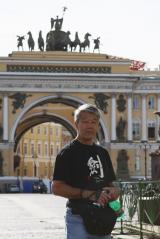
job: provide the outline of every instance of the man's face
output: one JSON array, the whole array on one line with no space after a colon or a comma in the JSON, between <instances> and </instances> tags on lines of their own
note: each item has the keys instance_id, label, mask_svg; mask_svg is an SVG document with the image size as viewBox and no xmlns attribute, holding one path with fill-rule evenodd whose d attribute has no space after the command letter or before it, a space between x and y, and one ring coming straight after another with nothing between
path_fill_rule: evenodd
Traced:
<instances>
[{"instance_id":1,"label":"man's face","mask_svg":"<svg viewBox=\"0 0 160 239\"><path fill-rule=\"evenodd\" d=\"M92 113L86 112L81 112L80 115L79 121L75 123L78 133L78 137L81 142L87 143L91 142L95 139L97 131L98 131L99 120L98 120L96 115Z\"/></svg>"}]
</instances>

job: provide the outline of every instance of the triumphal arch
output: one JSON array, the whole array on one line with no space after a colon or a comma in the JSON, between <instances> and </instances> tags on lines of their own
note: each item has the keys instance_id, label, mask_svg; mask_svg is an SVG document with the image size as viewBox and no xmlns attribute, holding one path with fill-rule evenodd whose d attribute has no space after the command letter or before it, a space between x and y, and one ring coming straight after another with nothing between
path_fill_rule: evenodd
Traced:
<instances>
[{"instance_id":1,"label":"triumphal arch","mask_svg":"<svg viewBox=\"0 0 160 239\"><path fill-rule=\"evenodd\" d=\"M13 52L7 57L0 59L0 70L1 116L0 120L1 124L1 156L3 160L3 175L14 175L13 164L14 155L19 140L24 133L30 128L38 124L48 121L58 122L66 127L74 137L76 133L73 121L73 113L76 107L83 103L89 103L96 104L102 112L98 137L99 142L110 150L111 154L116 158L116 150L112 150L111 146L112 142L132 142L132 103L131 103L133 91L140 78L139 76L130 73L130 60L124 59L112 59L108 56L103 54L53 51L55 52L18 52ZM119 110L116 109L119 105Z\"/></svg>"},{"instance_id":2,"label":"triumphal arch","mask_svg":"<svg viewBox=\"0 0 160 239\"><path fill-rule=\"evenodd\" d=\"M159 122L155 116L154 111L160 109L160 95L159 72L148 72L143 69L144 64L140 62L124 58L116 57L105 54L87 52L81 49L89 46L89 32L85 36L83 44L81 44L76 33L74 43L69 39L69 32L60 31L62 26L58 19L52 19L52 29L55 22L55 31L51 30L47 35L46 50L44 50L44 43L40 31L39 42L39 51L34 51L34 43L30 32L28 32L29 36L29 47L30 51L15 51L11 53L6 57L0 57L0 175L15 175L15 155L18 143L26 131L34 126L38 125L45 122L52 122L61 123L71 134L73 138L76 134L73 119L73 112L80 104L87 103L95 104L101 111L101 116L99 130L97 138L100 144L107 148L111 156L117 175L121 178L127 178L133 176L146 176L151 175L151 164L150 153L158 147L159 135ZM96 38L94 50L99 47L99 38ZM18 37L19 42L18 47L22 45L23 37ZM74 50L79 43L79 52ZM70 51L67 50L70 45Z\"/></svg>"}]
</instances>

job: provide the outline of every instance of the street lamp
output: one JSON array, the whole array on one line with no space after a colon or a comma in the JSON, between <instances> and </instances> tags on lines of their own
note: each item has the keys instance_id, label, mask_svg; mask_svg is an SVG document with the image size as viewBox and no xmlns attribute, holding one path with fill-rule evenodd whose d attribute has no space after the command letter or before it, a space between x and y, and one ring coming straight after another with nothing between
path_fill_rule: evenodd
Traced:
<instances>
[{"instance_id":1,"label":"street lamp","mask_svg":"<svg viewBox=\"0 0 160 239\"><path fill-rule=\"evenodd\" d=\"M147 178L147 149L149 149L151 147L149 143L146 141L141 141L140 148L144 149L144 160L145 162L144 163L145 175L144 174L146 180Z\"/></svg>"},{"instance_id":2,"label":"street lamp","mask_svg":"<svg viewBox=\"0 0 160 239\"><path fill-rule=\"evenodd\" d=\"M154 114L158 116L158 123L157 121L158 125L158 140L159 142L160 132L160 120L159 119L160 115L160 111L155 111Z\"/></svg>"},{"instance_id":3,"label":"street lamp","mask_svg":"<svg viewBox=\"0 0 160 239\"><path fill-rule=\"evenodd\" d=\"M33 169L34 173L33 173L36 178L37 176L37 168L36 161L38 157L36 152L34 151L32 156L34 165Z\"/></svg>"}]
</instances>

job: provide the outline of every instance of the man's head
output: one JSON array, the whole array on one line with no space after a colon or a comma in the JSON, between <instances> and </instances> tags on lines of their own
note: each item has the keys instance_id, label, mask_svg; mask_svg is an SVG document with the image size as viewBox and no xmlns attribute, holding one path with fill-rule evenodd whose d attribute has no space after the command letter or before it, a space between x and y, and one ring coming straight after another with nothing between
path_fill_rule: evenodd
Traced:
<instances>
[{"instance_id":1,"label":"man's head","mask_svg":"<svg viewBox=\"0 0 160 239\"><path fill-rule=\"evenodd\" d=\"M99 124L100 114L99 110L93 105L87 104L83 104L85 105L81 105L75 112L74 118L75 122L75 125L77 129L77 139L83 143L84 144L92 144L94 141L95 140L98 129Z\"/></svg>"},{"instance_id":2,"label":"man's head","mask_svg":"<svg viewBox=\"0 0 160 239\"><path fill-rule=\"evenodd\" d=\"M75 110L74 117L74 121L77 122L78 122L80 118L81 112L86 112L94 114L97 118L99 122L100 116L100 112L97 108L97 107L91 104L84 104L82 105L78 108Z\"/></svg>"}]
</instances>

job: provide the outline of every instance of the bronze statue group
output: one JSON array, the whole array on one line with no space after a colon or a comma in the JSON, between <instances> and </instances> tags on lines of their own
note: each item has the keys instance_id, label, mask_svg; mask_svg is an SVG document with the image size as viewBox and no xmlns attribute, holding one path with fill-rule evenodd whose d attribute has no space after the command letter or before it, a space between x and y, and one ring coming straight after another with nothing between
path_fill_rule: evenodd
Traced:
<instances>
[{"instance_id":1,"label":"bronze statue group","mask_svg":"<svg viewBox=\"0 0 160 239\"><path fill-rule=\"evenodd\" d=\"M37 41L39 51L72 51L86 52L86 47L90 53L90 40L91 34L87 32L84 37L84 40L82 41L79 39L78 32L75 33L75 39L72 41L70 37L70 31L64 32L66 31L62 31L63 18L64 17L60 18L57 16L55 19L51 17L51 30L47 33L46 38L46 42L44 39L42 35L42 31L40 29L39 34ZM35 41L33 38L31 31L28 31L28 45L29 51L31 51L35 50ZM96 49L99 54L100 52L100 37L95 38L97 39L93 39L93 45L94 43L93 49L94 53ZM25 35L21 36L17 36L17 44L18 50L22 49L23 51L23 42L25 39ZM77 51L77 47L79 47L78 49Z\"/></svg>"}]
</instances>

